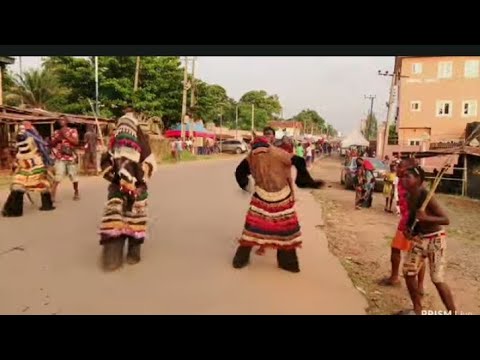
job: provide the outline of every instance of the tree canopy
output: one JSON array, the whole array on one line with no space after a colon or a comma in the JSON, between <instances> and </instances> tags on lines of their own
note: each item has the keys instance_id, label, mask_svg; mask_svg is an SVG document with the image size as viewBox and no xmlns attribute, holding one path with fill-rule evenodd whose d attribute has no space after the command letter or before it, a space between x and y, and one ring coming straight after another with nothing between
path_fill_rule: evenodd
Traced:
<instances>
[{"instance_id":1,"label":"tree canopy","mask_svg":"<svg viewBox=\"0 0 480 360\"><path fill-rule=\"evenodd\" d=\"M252 104L254 107L254 125L256 129L260 129L266 126L268 122L279 115L282 109L279 99L277 95L269 95L265 90L254 90L246 93L239 99L239 116L241 120L239 122L239 127L243 129L251 129L252 111Z\"/></svg>"},{"instance_id":2,"label":"tree canopy","mask_svg":"<svg viewBox=\"0 0 480 360\"><path fill-rule=\"evenodd\" d=\"M101 105L100 114L107 117L120 115L122 107L132 102L138 110L149 115L180 118L182 95L182 82L183 76L179 57L142 57L139 74L139 87L135 93L133 88L136 63L136 57L99 57L99 101ZM57 76L61 85L72 90L64 98L59 100L57 105L62 111L72 113L84 113L90 111L90 107L86 99L95 99L95 83L93 58L55 57L48 57L43 66Z\"/></svg>"},{"instance_id":3,"label":"tree canopy","mask_svg":"<svg viewBox=\"0 0 480 360\"><path fill-rule=\"evenodd\" d=\"M316 129L321 132L332 136L336 136L337 132L335 128L330 124L327 123L325 119L318 114L317 111L310 109L305 109L293 117L294 120L302 122L306 126L307 130L306 132L308 133L308 129L313 125L314 129Z\"/></svg>"},{"instance_id":4,"label":"tree canopy","mask_svg":"<svg viewBox=\"0 0 480 360\"><path fill-rule=\"evenodd\" d=\"M149 116L160 116L167 127L176 122L180 122L182 106L183 78L184 69L179 57L161 57L157 56L141 57L140 63L138 88L134 92L134 82L136 67L136 57L114 56L98 57L99 73L99 93L100 117L118 117L125 105L132 104L141 112ZM4 82L6 103L12 105L24 104L33 107L39 107L49 110L75 114L86 114L92 111L88 99L95 100L95 70L93 57L52 56L45 58L41 68L25 72L21 78L6 71ZM255 129L263 129L271 120L279 118L283 108L277 94L269 94L264 90L251 90L242 95L238 102L232 99L221 85L208 83L199 79L195 79L193 88L195 92L195 103L193 109L187 104L188 109L196 118L219 125L221 117L223 126L235 128L238 110L238 128L248 130L252 127L252 104ZM295 116L296 120L313 124L323 132L336 133L335 129L330 125L314 110L306 109Z\"/></svg>"},{"instance_id":5,"label":"tree canopy","mask_svg":"<svg viewBox=\"0 0 480 360\"><path fill-rule=\"evenodd\" d=\"M367 140L376 140L377 134L377 129L378 125L377 124L377 120L374 113L372 113L368 115L365 126L362 132L362 133Z\"/></svg>"}]
</instances>

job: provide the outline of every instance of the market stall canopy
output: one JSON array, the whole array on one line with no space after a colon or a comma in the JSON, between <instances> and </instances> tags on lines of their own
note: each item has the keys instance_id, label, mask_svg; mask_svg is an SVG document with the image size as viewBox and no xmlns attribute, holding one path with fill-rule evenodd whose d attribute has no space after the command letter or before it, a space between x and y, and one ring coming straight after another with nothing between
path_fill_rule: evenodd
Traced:
<instances>
[{"instance_id":1,"label":"market stall canopy","mask_svg":"<svg viewBox=\"0 0 480 360\"><path fill-rule=\"evenodd\" d=\"M347 136L342 140L341 144L342 148L347 148L353 146L369 146L369 141L364 138L366 137L363 136L359 130L354 130Z\"/></svg>"},{"instance_id":2,"label":"market stall canopy","mask_svg":"<svg viewBox=\"0 0 480 360\"><path fill-rule=\"evenodd\" d=\"M194 138L195 137L204 137L215 138L215 134L207 130L202 123L194 123L192 129ZM167 131L166 130L165 136L168 138L174 138L181 137L181 124L178 124L173 128ZM190 130L192 125L189 123L185 125L185 136L188 137L190 133Z\"/></svg>"}]
</instances>

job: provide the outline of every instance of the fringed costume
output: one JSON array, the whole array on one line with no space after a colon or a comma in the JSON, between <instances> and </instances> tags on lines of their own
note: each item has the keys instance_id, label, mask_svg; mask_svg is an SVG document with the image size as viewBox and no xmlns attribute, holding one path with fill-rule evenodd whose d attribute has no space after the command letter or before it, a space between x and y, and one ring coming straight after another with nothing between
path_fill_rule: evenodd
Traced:
<instances>
[{"instance_id":1,"label":"fringed costume","mask_svg":"<svg viewBox=\"0 0 480 360\"><path fill-rule=\"evenodd\" d=\"M296 252L296 248L302 246L300 227L295 209L295 203L291 168L293 164L297 169L297 177L295 182L297 186L305 188L320 188L324 182L313 180L307 170L305 160L269 144L265 138L256 138L252 146L252 150L236 169L236 181L242 189L246 190L249 183L248 175L252 175L255 182L255 188L247 214L244 229L233 262L234 268L242 268L248 264L252 246L260 246L260 254L266 248L272 248L277 250L277 258L279 267L287 271L296 272L300 271Z\"/></svg>"},{"instance_id":2,"label":"fringed costume","mask_svg":"<svg viewBox=\"0 0 480 360\"><path fill-rule=\"evenodd\" d=\"M11 187L11 191L2 211L2 215L6 217L18 217L23 215L23 202L25 192L39 192L41 195L41 205L40 210L45 211L54 210L51 195L51 188L53 181L53 174L48 170L52 164L47 145L33 126L30 123L26 122L20 125L16 140L16 148L17 152L13 168L14 172Z\"/></svg>"},{"instance_id":3,"label":"fringed costume","mask_svg":"<svg viewBox=\"0 0 480 360\"><path fill-rule=\"evenodd\" d=\"M128 241L128 248L127 261L132 264L140 261L140 248L146 237L147 223L147 200L148 196L146 179L150 178L156 168L156 162L149 146L148 139L141 130L136 119L131 112L119 119L116 130L109 143L109 151L102 156L101 166L104 178L110 182L108 190L108 200L105 207L100 228L100 243L103 247L103 255L104 267L108 270L113 270L121 266L123 259L123 250L126 239Z\"/></svg>"}]
</instances>

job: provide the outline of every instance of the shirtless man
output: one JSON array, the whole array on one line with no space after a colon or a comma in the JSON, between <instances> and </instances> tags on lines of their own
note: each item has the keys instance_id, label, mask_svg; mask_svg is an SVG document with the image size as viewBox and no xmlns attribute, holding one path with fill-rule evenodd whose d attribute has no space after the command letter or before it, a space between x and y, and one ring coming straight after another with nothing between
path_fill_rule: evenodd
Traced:
<instances>
[{"instance_id":1,"label":"shirtless man","mask_svg":"<svg viewBox=\"0 0 480 360\"><path fill-rule=\"evenodd\" d=\"M420 270L424 265L426 259L428 258L431 278L446 308L454 315L456 310L451 291L444 278L444 274L446 265L446 234L443 226L449 225L449 219L446 213L433 196L424 211L420 210L427 196L428 192L423 185L425 174L422 168L418 166L407 170L403 181L404 185L408 192L408 202L410 213L406 235L413 242L405 260L403 268L405 279L414 308L413 312L419 316L422 312L421 296L417 281L417 276Z\"/></svg>"}]
</instances>

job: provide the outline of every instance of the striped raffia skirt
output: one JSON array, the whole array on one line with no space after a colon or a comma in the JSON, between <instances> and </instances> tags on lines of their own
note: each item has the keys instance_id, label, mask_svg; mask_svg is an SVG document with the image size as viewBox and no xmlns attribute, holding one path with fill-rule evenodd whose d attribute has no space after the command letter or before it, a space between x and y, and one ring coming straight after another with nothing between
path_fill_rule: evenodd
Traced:
<instances>
[{"instance_id":1,"label":"striped raffia skirt","mask_svg":"<svg viewBox=\"0 0 480 360\"><path fill-rule=\"evenodd\" d=\"M295 203L291 189L288 186L277 192L268 192L258 187L255 188L255 192L250 203L250 206L246 217L245 226L239 242L241 246L260 246L260 248L271 248L285 250L290 250L301 246L301 242L300 238L301 234L299 222L294 207Z\"/></svg>"},{"instance_id":2,"label":"striped raffia skirt","mask_svg":"<svg viewBox=\"0 0 480 360\"><path fill-rule=\"evenodd\" d=\"M127 197L122 194L118 185L111 184L109 190L109 198L105 206L99 232L100 236L100 243L102 245L120 238L128 238L141 245L145 240L147 228L147 200L148 194L145 190L140 197L134 200Z\"/></svg>"},{"instance_id":3,"label":"striped raffia skirt","mask_svg":"<svg viewBox=\"0 0 480 360\"><path fill-rule=\"evenodd\" d=\"M49 192L51 188L51 184L53 183L53 175L48 168L44 166L42 160L38 155L30 159L23 159L19 161L20 165L12 179L11 189L14 191L31 192L29 191L44 192Z\"/></svg>"}]
</instances>

